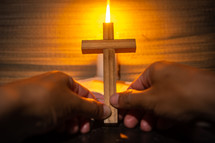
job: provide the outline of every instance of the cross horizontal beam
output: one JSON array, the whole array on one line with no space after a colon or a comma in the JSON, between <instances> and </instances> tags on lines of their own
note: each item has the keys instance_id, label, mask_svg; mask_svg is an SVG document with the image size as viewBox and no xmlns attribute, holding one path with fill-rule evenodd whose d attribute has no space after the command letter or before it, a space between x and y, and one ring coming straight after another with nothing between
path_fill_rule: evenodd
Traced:
<instances>
[{"instance_id":1,"label":"cross horizontal beam","mask_svg":"<svg viewBox=\"0 0 215 143\"><path fill-rule=\"evenodd\" d=\"M82 53L85 54L98 54L103 53L103 49L114 49L115 51L115 53L125 53L136 52L136 40L134 39L116 39L114 40L83 40L82 43Z\"/></svg>"}]
</instances>

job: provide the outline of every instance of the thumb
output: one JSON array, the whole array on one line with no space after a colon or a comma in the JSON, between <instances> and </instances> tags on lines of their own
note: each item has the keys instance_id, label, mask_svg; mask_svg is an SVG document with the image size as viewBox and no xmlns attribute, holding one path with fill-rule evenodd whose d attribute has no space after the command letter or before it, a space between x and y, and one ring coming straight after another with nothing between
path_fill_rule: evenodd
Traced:
<instances>
[{"instance_id":1,"label":"thumb","mask_svg":"<svg viewBox=\"0 0 215 143\"><path fill-rule=\"evenodd\" d=\"M104 119L108 118L111 114L111 110L108 106L97 101L93 99L81 97L79 99L78 105L75 107L78 107L78 114L80 114L91 118L100 119Z\"/></svg>"},{"instance_id":2,"label":"thumb","mask_svg":"<svg viewBox=\"0 0 215 143\"><path fill-rule=\"evenodd\" d=\"M138 109L142 108L146 110L152 110L154 108L155 104L156 98L152 93L152 92L151 88L148 88L148 89L140 91L130 89L126 91L121 93L117 93L112 96L111 95L110 102L114 107L122 109Z\"/></svg>"}]
</instances>

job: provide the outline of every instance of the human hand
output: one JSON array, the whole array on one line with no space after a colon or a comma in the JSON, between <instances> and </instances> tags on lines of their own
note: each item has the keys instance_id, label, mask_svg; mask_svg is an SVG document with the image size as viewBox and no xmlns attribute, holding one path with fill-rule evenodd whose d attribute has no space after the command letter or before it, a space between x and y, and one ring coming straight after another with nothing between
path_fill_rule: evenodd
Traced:
<instances>
[{"instance_id":1,"label":"human hand","mask_svg":"<svg viewBox=\"0 0 215 143\"><path fill-rule=\"evenodd\" d=\"M1 93L4 93L3 99L6 99L0 101L1 105L0 112L0 122L2 117L6 117L3 115L7 115L7 112L1 109L8 109L12 114L13 112L17 115L12 118L7 119L14 123L22 129L29 134L34 134L46 132L57 128L60 126L64 126L67 131L71 133L75 133L79 131L82 133L87 133L90 129L90 125L89 121L91 118L98 119L104 119L111 115L111 111L109 107L95 100L95 96L88 90L79 84L75 81L69 76L61 72L49 72L44 74L36 76L31 78L10 83L1 87L0 88ZM22 125L17 121L22 120ZM14 127L10 127L11 129L16 128Z\"/></svg>"},{"instance_id":2,"label":"human hand","mask_svg":"<svg viewBox=\"0 0 215 143\"><path fill-rule=\"evenodd\" d=\"M183 121L181 122L189 121L196 118L203 118L207 120L214 120L214 111L213 111L215 102L214 89L215 81L214 74L204 71L190 67L175 63L165 62L158 62L149 66L130 86L127 91L113 95L110 100L110 103L116 108L120 109L120 113L119 118L124 119L124 125L129 128L134 128L140 121L140 126L141 130L146 131L150 131L154 126L158 127L163 128L167 127L173 123L168 121Z\"/></svg>"}]
</instances>

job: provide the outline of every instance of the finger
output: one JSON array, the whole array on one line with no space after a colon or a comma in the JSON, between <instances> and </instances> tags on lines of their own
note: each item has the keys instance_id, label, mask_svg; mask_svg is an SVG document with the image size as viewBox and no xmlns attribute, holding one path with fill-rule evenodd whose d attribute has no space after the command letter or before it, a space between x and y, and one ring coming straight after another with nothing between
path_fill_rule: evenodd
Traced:
<instances>
[{"instance_id":1,"label":"finger","mask_svg":"<svg viewBox=\"0 0 215 143\"><path fill-rule=\"evenodd\" d=\"M131 89L121 93L114 94L110 99L110 103L115 107L121 109L139 109L152 110L156 105L156 97L153 93L153 92L152 88L149 88L149 89L141 91L131 90Z\"/></svg>"},{"instance_id":2,"label":"finger","mask_svg":"<svg viewBox=\"0 0 215 143\"><path fill-rule=\"evenodd\" d=\"M133 128L139 123L139 119L140 119L142 113L138 110L130 110L125 116L124 121L124 125L128 128Z\"/></svg>"},{"instance_id":3,"label":"finger","mask_svg":"<svg viewBox=\"0 0 215 143\"><path fill-rule=\"evenodd\" d=\"M78 112L79 115L82 115L90 118L101 119L105 119L111 115L111 111L109 106L108 108L108 106L97 101L93 99L81 97L79 96L78 95L76 100L75 104L73 100L72 106L73 110L74 111Z\"/></svg>"},{"instance_id":4,"label":"finger","mask_svg":"<svg viewBox=\"0 0 215 143\"><path fill-rule=\"evenodd\" d=\"M90 130L90 122L88 122L90 121L86 122L83 124L82 125L80 131L82 134L88 133Z\"/></svg>"},{"instance_id":5,"label":"finger","mask_svg":"<svg viewBox=\"0 0 215 143\"><path fill-rule=\"evenodd\" d=\"M140 125L140 129L146 132L148 132L152 130L155 125L156 121L156 117L152 114L150 113L146 113L141 120Z\"/></svg>"},{"instance_id":6,"label":"finger","mask_svg":"<svg viewBox=\"0 0 215 143\"><path fill-rule=\"evenodd\" d=\"M142 119L140 123L140 129L143 131L148 132L152 130L152 127L151 126L146 120Z\"/></svg>"},{"instance_id":7,"label":"finger","mask_svg":"<svg viewBox=\"0 0 215 143\"><path fill-rule=\"evenodd\" d=\"M70 77L69 79L70 87L72 90L72 91L76 93L80 96L89 98L96 99L93 93L91 92L86 88L77 82L78 81L72 80L74 79Z\"/></svg>"},{"instance_id":8,"label":"finger","mask_svg":"<svg viewBox=\"0 0 215 143\"><path fill-rule=\"evenodd\" d=\"M79 126L80 128L80 132L84 134L89 132L90 130L90 119L89 119L82 117L78 120L80 120Z\"/></svg>"},{"instance_id":9,"label":"finger","mask_svg":"<svg viewBox=\"0 0 215 143\"><path fill-rule=\"evenodd\" d=\"M68 121L67 122L67 130L69 134L74 134L78 132L79 130L79 122L77 117L75 117L73 118Z\"/></svg>"},{"instance_id":10,"label":"finger","mask_svg":"<svg viewBox=\"0 0 215 143\"><path fill-rule=\"evenodd\" d=\"M144 72L139 75L131 84L128 88L129 89L143 90L149 88L151 84L150 79L149 73L149 69L147 68Z\"/></svg>"}]
</instances>

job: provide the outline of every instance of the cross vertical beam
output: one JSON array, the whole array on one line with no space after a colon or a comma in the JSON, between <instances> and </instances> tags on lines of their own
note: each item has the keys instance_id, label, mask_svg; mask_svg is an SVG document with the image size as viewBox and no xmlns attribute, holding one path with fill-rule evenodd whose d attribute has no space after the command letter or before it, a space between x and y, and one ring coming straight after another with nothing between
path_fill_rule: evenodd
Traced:
<instances>
[{"instance_id":1,"label":"cross vertical beam","mask_svg":"<svg viewBox=\"0 0 215 143\"><path fill-rule=\"evenodd\" d=\"M109 103L110 96L116 93L116 73L115 56L115 50L111 48L105 48L107 49L103 49L104 74L104 102L105 104L110 106L112 113L110 117L103 122L106 123L118 123L118 114L117 109L111 106L110 105L110 101ZM113 23L103 23L103 39L106 40L114 40L114 32Z\"/></svg>"},{"instance_id":2,"label":"cross vertical beam","mask_svg":"<svg viewBox=\"0 0 215 143\"><path fill-rule=\"evenodd\" d=\"M136 40L134 39L119 39L115 40L114 38L113 23L104 23L103 26L103 40L83 40L82 43L82 53L85 54L98 54L103 53L104 71L104 96L105 104L109 105L111 108L112 114L109 118L104 121L104 123L118 123L118 114L117 109L116 109L110 105L109 99L112 94L116 93L116 72L115 57L115 53L124 53L135 52L136 50Z\"/></svg>"}]
</instances>

